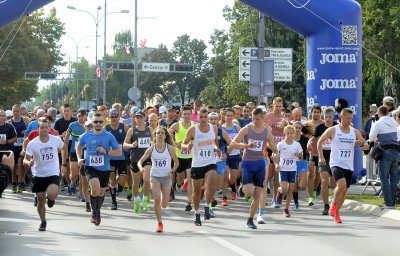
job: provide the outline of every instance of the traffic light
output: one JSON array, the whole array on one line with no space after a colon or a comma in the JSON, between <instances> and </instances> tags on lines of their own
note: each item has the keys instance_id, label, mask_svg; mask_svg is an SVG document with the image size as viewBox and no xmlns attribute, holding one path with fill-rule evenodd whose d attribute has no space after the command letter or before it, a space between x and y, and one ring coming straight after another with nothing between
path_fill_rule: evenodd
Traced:
<instances>
[{"instance_id":1,"label":"traffic light","mask_svg":"<svg viewBox=\"0 0 400 256\"><path fill-rule=\"evenodd\" d=\"M134 64L132 63L119 63L119 65L118 69L123 70L133 70L134 68Z\"/></svg>"},{"instance_id":2,"label":"traffic light","mask_svg":"<svg viewBox=\"0 0 400 256\"><path fill-rule=\"evenodd\" d=\"M175 72L178 72L189 73L194 71L194 65L192 64L175 64Z\"/></svg>"}]
</instances>

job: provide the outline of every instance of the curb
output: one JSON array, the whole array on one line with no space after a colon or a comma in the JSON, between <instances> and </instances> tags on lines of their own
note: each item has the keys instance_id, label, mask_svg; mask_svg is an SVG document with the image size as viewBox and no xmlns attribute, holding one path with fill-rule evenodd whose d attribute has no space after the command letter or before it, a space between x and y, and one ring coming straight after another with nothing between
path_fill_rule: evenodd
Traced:
<instances>
[{"instance_id":1,"label":"curb","mask_svg":"<svg viewBox=\"0 0 400 256\"><path fill-rule=\"evenodd\" d=\"M373 215L379 217L381 217L389 219L400 222L400 211L398 210L386 209L379 209L379 207L374 205L367 204L361 203L357 201L351 200L345 200L344 204L343 202L343 207L360 212Z\"/></svg>"}]
</instances>

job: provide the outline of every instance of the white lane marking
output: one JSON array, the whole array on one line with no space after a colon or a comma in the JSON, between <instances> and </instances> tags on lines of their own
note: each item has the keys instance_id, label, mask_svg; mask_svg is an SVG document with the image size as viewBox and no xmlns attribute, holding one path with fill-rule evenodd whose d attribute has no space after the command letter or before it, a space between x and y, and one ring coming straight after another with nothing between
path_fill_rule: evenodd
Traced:
<instances>
[{"instance_id":1,"label":"white lane marking","mask_svg":"<svg viewBox=\"0 0 400 256\"><path fill-rule=\"evenodd\" d=\"M234 252L242 256L254 256L254 255L247 251L215 235L207 231L203 230L196 231L204 235L211 240Z\"/></svg>"},{"instance_id":2,"label":"white lane marking","mask_svg":"<svg viewBox=\"0 0 400 256\"><path fill-rule=\"evenodd\" d=\"M184 219L184 218L180 216L168 209L164 209L163 208L162 213L164 213L170 218L176 220L180 220Z\"/></svg>"}]
</instances>

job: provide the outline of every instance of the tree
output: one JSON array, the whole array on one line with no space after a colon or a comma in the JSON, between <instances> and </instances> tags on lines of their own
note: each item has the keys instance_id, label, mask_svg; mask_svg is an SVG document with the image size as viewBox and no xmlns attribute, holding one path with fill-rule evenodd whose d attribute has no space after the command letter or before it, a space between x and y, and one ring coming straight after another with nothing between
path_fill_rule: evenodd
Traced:
<instances>
[{"instance_id":1,"label":"tree","mask_svg":"<svg viewBox=\"0 0 400 256\"><path fill-rule=\"evenodd\" d=\"M52 9L49 14L45 17L43 10L37 11L19 21L16 21L4 27L0 31L0 46L4 43L4 47L0 53L0 100L5 108L17 103L28 100L32 97L37 96L37 82L24 80L24 72L47 72L51 71L58 65L62 65L62 56L60 53L60 46L58 43L61 37L64 33L64 25L56 16L56 10ZM24 22L18 31L15 30L21 24L17 22ZM7 44L10 47L6 48Z\"/></svg>"}]
</instances>

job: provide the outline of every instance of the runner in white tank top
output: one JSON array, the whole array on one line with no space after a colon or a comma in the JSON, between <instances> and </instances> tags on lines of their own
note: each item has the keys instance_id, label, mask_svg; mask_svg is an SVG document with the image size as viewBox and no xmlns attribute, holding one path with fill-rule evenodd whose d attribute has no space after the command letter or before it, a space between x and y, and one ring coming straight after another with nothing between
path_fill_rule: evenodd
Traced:
<instances>
[{"instance_id":1,"label":"runner in white tank top","mask_svg":"<svg viewBox=\"0 0 400 256\"><path fill-rule=\"evenodd\" d=\"M163 232L163 225L161 215L161 207L164 208L168 207L170 191L172 186L172 178L176 170L179 165L179 161L176 155L175 147L172 146L173 143L167 129L163 127L159 127L155 129L153 136L155 139L155 144L149 147L138 162L138 166L140 166L142 170L145 168L142 164L151 156L152 165L150 175L150 181L151 189L154 200L154 209L158 223L156 232ZM173 166L171 170L171 160L173 160Z\"/></svg>"},{"instance_id":2,"label":"runner in white tank top","mask_svg":"<svg viewBox=\"0 0 400 256\"><path fill-rule=\"evenodd\" d=\"M319 139L317 145L319 157L319 161L322 165L327 164L323 155L323 143L329 139L331 142L331 146L330 165L332 173L337 185L334 192L334 199L330 206L329 213L334 219L335 223L342 223L339 213L339 211L346 197L347 191L350 186L354 167L354 146L364 146L365 141L359 131L350 126L352 122L353 113L351 109L346 108L341 111L342 116L340 124L327 129Z\"/></svg>"},{"instance_id":3,"label":"runner in white tank top","mask_svg":"<svg viewBox=\"0 0 400 256\"><path fill-rule=\"evenodd\" d=\"M195 217L194 224L201 227L201 223L199 207L201 195L201 188L205 180L205 193L204 216L205 220L209 220L211 217L210 208L209 206L212 201L215 191L215 184L217 177L215 151L220 157L221 153L218 147L218 138L217 140L218 131L217 127L208 123L208 112L206 108L199 111L199 124L190 127L182 144L181 149L192 150L193 154L191 176L193 188L192 197L193 204L195 211Z\"/></svg>"}]
</instances>

